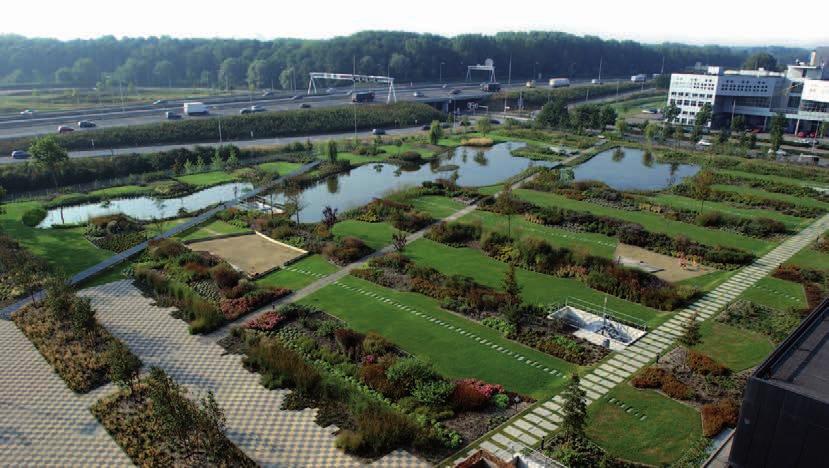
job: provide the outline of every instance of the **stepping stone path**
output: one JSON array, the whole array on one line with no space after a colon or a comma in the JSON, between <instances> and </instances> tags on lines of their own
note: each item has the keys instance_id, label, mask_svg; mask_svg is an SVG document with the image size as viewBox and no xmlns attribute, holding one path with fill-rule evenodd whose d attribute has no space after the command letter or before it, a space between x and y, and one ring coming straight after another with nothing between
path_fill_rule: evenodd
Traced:
<instances>
[{"instance_id":1,"label":"stepping stone path","mask_svg":"<svg viewBox=\"0 0 829 468\"><path fill-rule=\"evenodd\" d=\"M426 313L382 296L374 292L344 284L338 280L332 284L354 293L364 295L377 300L382 303L389 304L426 320L434 324L445 328L473 341L478 345L495 350L508 356L515 358L516 362L535 368L541 373L547 374L553 377L561 378L565 375L557 370L544 367L539 363L531 360L515 352L508 350L474 334L451 325Z\"/></svg>"},{"instance_id":2,"label":"stepping stone path","mask_svg":"<svg viewBox=\"0 0 829 468\"><path fill-rule=\"evenodd\" d=\"M290 267L283 267L282 270L302 274L308 276L314 277L319 279L324 278L329 275L309 271L300 268Z\"/></svg>"},{"instance_id":3,"label":"stepping stone path","mask_svg":"<svg viewBox=\"0 0 829 468\"><path fill-rule=\"evenodd\" d=\"M614 387L645 366L658 354L664 353L672 347L674 342L684 331L687 324L696 313L697 321L709 320L726 305L738 297L747 289L755 286L757 282L810 243L829 228L829 215L824 215L805 229L787 239L770 252L742 270L661 325L648 333L623 351L616 353L614 357L600 365L580 381L587 394L588 404L603 398L622 409L640 421L647 421L647 415L623 402L607 395ZM541 438L554 432L558 428L562 415L561 410L562 396L556 395L547 401L543 401L521 414L515 416L511 421L496 432L487 435L479 441L497 449L491 451L506 461L515 453L514 445L521 444L532 446L527 441ZM464 455L448 460L448 465L454 465L464 459Z\"/></svg>"}]
</instances>

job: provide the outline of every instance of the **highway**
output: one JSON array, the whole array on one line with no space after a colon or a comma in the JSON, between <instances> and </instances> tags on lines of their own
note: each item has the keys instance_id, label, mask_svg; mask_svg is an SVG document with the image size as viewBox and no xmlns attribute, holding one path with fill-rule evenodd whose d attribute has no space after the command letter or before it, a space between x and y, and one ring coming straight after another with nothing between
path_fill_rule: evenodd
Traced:
<instances>
[{"instance_id":1,"label":"highway","mask_svg":"<svg viewBox=\"0 0 829 468\"><path fill-rule=\"evenodd\" d=\"M127 106L125 111L111 108L78 110L72 113L63 112L37 115L32 117L10 116L0 116L0 138L12 138L54 133L60 125L72 126L77 133L89 130L76 128L79 120L93 120L98 128L138 125L166 121L164 115L167 110L182 114L182 106L176 102L159 106L139 105ZM285 92L269 97L263 97L259 94L250 98L243 96L206 99L201 100L209 105L211 116L192 117L182 116L182 120L194 118L207 119L239 114L240 109L254 105L262 106L268 111L278 111L296 109L303 103L308 103L312 108L342 105L351 103L351 97L345 93L351 88L338 88L337 92L332 94L306 95L302 91L297 94L303 98L291 101L291 95ZM438 83L417 84L413 86L399 84L395 87L398 101L427 101L439 97L449 97L448 91L455 88L463 90L462 97L473 92L480 93L478 82L448 83L445 89ZM379 86L374 88L377 102L386 102L387 88ZM504 89L518 89L524 87L524 82L516 82L510 86L503 84ZM573 87L588 85L590 80L573 81ZM413 97L415 90L423 93L424 97Z\"/></svg>"}]
</instances>

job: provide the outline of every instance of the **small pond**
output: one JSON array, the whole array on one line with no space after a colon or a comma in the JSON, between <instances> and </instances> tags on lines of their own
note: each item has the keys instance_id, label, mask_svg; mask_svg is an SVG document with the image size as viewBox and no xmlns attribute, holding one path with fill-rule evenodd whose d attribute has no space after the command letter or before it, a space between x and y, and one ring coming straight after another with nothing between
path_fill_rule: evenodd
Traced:
<instances>
[{"instance_id":1,"label":"small pond","mask_svg":"<svg viewBox=\"0 0 829 468\"><path fill-rule=\"evenodd\" d=\"M524 143L501 143L489 148L458 147L448 155L420 166L404 168L389 164L370 164L358 167L347 173L334 175L303 191L302 201L305 206L300 213L300 222L314 222L320 220L322 211L326 205L337 209L341 212L364 205L376 197L381 197L393 191L408 187L417 186L425 181L451 177L456 171L458 175L457 183L462 186L484 186L496 184L521 172L531 166L552 166L557 163L542 161L534 161L521 157L515 157L510 154L510 150L524 146ZM457 166L456 170L446 171L446 166ZM285 199L277 198L281 204Z\"/></svg>"},{"instance_id":2,"label":"small pond","mask_svg":"<svg viewBox=\"0 0 829 468\"><path fill-rule=\"evenodd\" d=\"M511 156L510 150L524 146L524 143L501 143L489 148L459 147L445 156L421 165L404 168L391 164L367 164L345 173L334 175L304 190L302 197L304 207L300 214L300 222L314 222L320 220L323 208L328 205L343 211L366 204L374 198L402 188L420 185L424 181L451 177L456 171L458 175L457 183L466 186L482 186L495 184L515 175L533 165L550 166L556 163ZM144 197L118 199L103 203L95 203L52 209L38 227L46 228L55 225L85 223L89 218L106 214L121 213L139 220L150 220L176 217L181 209L194 211L235 198L252 189L252 185L248 183L230 183L209 188L181 198L159 199ZM285 202L281 196L274 199L279 203ZM451 165L453 170L445 170Z\"/></svg>"},{"instance_id":3,"label":"small pond","mask_svg":"<svg viewBox=\"0 0 829 468\"><path fill-rule=\"evenodd\" d=\"M180 198L158 199L146 196L133 198L115 199L109 201L57 208L49 210L46 217L37 227L46 228L56 225L85 223L89 218L108 214L122 213L139 220L164 219L178 217L181 209L189 211L197 211L215 204L230 200L242 195L254 187L249 183L229 183L208 188Z\"/></svg>"},{"instance_id":4,"label":"small pond","mask_svg":"<svg viewBox=\"0 0 829 468\"><path fill-rule=\"evenodd\" d=\"M603 151L587 161L573 168L575 180L597 180L605 183L611 187L620 190L660 190L680 182L685 178L696 174L700 169L699 165L677 164L670 164L657 162L654 157L648 157L644 150L632 148L621 148L621 152L614 149Z\"/></svg>"}]
</instances>

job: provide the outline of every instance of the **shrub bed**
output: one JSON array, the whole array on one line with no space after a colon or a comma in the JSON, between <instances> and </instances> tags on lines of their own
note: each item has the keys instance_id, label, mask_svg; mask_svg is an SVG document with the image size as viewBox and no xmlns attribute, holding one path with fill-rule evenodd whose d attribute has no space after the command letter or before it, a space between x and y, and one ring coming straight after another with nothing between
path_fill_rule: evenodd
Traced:
<instances>
[{"instance_id":1,"label":"shrub bed","mask_svg":"<svg viewBox=\"0 0 829 468\"><path fill-rule=\"evenodd\" d=\"M736 427L740 407L738 402L730 398L726 398L713 403L709 403L702 406L701 411L702 417L703 435L706 437L714 437L727 427Z\"/></svg>"},{"instance_id":2,"label":"shrub bed","mask_svg":"<svg viewBox=\"0 0 829 468\"><path fill-rule=\"evenodd\" d=\"M46 218L47 212L44 207L38 206L39 207L32 208L23 213L21 220L23 224L29 227L35 227Z\"/></svg>"},{"instance_id":3,"label":"shrub bed","mask_svg":"<svg viewBox=\"0 0 829 468\"><path fill-rule=\"evenodd\" d=\"M797 204L782 200L767 198L749 194L718 190L712 190L704 200L729 203L750 208L759 208L777 211L781 213L793 216L805 218L815 218L822 215L827 211L821 208L802 206ZM691 198L700 199L692 187L691 182L686 179L683 183L678 184L672 189L675 194Z\"/></svg>"},{"instance_id":4,"label":"shrub bed","mask_svg":"<svg viewBox=\"0 0 829 468\"><path fill-rule=\"evenodd\" d=\"M135 464L139 466L168 466L191 467L211 466L238 467L251 467L258 466L226 437L223 412L210 393L197 403L186 396L186 389L174 382L156 367L150 376L131 388L126 388L95 403L90 410ZM174 420L167 417L172 414L176 414Z\"/></svg>"},{"instance_id":5,"label":"shrub bed","mask_svg":"<svg viewBox=\"0 0 829 468\"><path fill-rule=\"evenodd\" d=\"M4 234L0 234L0 304L5 304L14 299L40 289L49 271L47 263L41 258L32 254L13 238Z\"/></svg>"},{"instance_id":6,"label":"shrub bed","mask_svg":"<svg viewBox=\"0 0 829 468\"><path fill-rule=\"evenodd\" d=\"M747 301L739 300L728 305L723 314L717 317L717 320L741 329L751 330L768 336L773 342L778 343L787 337L801 321L799 313L795 311L781 311Z\"/></svg>"},{"instance_id":7,"label":"shrub bed","mask_svg":"<svg viewBox=\"0 0 829 468\"><path fill-rule=\"evenodd\" d=\"M46 299L41 303L31 305L12 314L12 319L15 323L69 387L75 392L86 393L108 382L109 363L108 354L114 345L120 342L95 320L94 311L89 304L89 300L75 296L74 292L59 280L49 280Z\"/></svg>"}]
</instances>

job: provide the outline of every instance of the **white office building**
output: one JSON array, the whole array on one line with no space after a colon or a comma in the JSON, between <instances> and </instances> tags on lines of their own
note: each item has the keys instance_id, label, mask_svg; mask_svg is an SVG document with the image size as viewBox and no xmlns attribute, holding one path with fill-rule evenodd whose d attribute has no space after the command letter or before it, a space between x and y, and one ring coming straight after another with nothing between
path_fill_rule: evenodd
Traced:
<instances>
[{"instance_id":1,"label":"white office building","mask_svg":"<svg viewBox=\"0 0 829 468\"><path fill-rule=\"evenodd\" d=\"M748 128L767 129L771 119L777 112L787 116L789 132L814 133L821 122L829 122L829 46L814 50L808 63L799 62L788 66L786 72L777 72L762 70L725 70L720 67L711 67L691 73L672 73L667 104L675 103L681 112L674 122L681 125L693 125L697 114L706 102L712 105L712 119L708 126L716 128L728 123L733 116L743 115Z\"/></svg>"}]
</instances>

